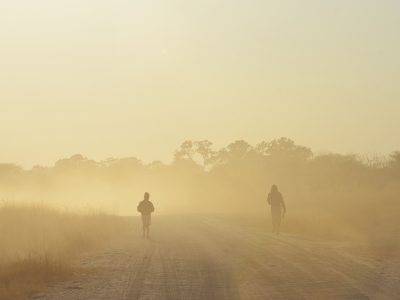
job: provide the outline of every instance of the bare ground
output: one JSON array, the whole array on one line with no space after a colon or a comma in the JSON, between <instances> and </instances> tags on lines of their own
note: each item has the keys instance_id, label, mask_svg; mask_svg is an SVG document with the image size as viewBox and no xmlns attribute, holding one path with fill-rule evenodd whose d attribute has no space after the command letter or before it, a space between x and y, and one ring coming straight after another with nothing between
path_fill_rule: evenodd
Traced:
<instances>
[{"instance_id":1,"label":"bare ground","mask_svg":"<svg viewBox=\"0 0 400 300\"><path fill-rule=\"evenodd\" d=\"M154 218L152 229L152 240L145 240L141 238L139 219L135 219L131 234L123 239L116 240L103 251L88 255L79 261L79 265L89 271L75 276L74 280L58 284L52 287L44 294L35 295L33 299L77 300L82 299L165 299L171 300L184 299L312 299L400 299L400 262L398 258L385 258L373 256L359 255L357 249L365 249L366 245L357 245L353 243L323 242L287 235L273 236L267 229L249 227L226 221L220 218L191 216L179 217L166 216Z\"/></svg>"}]
</instances>

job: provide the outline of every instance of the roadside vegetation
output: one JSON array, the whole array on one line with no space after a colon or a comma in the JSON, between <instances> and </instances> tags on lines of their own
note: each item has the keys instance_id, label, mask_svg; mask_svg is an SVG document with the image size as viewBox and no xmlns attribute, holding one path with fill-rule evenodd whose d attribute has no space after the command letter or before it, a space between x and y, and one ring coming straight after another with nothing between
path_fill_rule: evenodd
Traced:
<instances>
[{"instance_id":1,"label":"roadside vegetation","mask_svg":"<svg viewBox=\"0 0 400 300\"><path fill-rule=\"evenodd\" d=\"M49 283L70 278L81 270L74 268L73 259L83 253L101 245L126 230L125 222L119 217L102 214L80 214L60 211L42 206L26 206L4 205L0 207L0 299L9 300L23 299L46 288Z\"/></svg>"}]
</instances>

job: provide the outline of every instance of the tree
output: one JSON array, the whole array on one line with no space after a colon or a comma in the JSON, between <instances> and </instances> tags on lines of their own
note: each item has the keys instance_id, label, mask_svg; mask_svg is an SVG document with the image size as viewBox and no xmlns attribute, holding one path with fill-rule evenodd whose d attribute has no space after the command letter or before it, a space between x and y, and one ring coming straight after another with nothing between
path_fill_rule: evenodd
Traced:
<instances>
[{"instance_id":1,"label":"tree","mask_svg":"<svg viewBox=\"0 0 400 300\"><path fill-rule=\"evenodd\" d=\"M175 161L186 160L193 161L193 155L195 154L194 143L191 141L184 141L181 145L179 149L175 152Z\"/></svg>"},{"instance_id":2,"label":"tree","mask_svg":"<svg viewBox=\"0 0 400 300\"><path fill-rule=\"evenodd\" d=\"M0 163L0 180L3 181L10 181L15 180L22 176L24 172L24 171L20 166L13 164Z\"/></svg>"},{"instance_id":3,"label":"tree","mask_svg":"<svg viewBox=\"0 0 400 300\"><path fill-rule=\"evenodd\" d=\"M233 143L229 144L226 148L222 149L218 152L218 160L222 163L231 163L243 160L247 155L251 152L252 148L250 144L243 140L238 140Z\"/></svg>"},{"instance_id":4,"label":"tree","mask_svg":"<svg viewBox=\"0 0 400 300\"><path fill-rule=\"evenodd\" d=\"M60 171L66 170L70 171L73 170L77 171L90 170L95 170L98 165L96 161L92 160L90 160L80 154L75 154L69 158L65 159L58 160L55 164L55 169L58 170L62 170Z\"/></svg>"},{"instance_id":5,"label":"tree","mask_svg":"<svg viewBox=\"0 0 400 300\"><path fill-rule=\"evenodd\" d=\"M296 145L294 141L288 138L282 137L283 138L276 139L270 142L262 142L256 146L256 151L262 155L274 158L283 158L287 159L290 158L300 160L306 160L311 158L313 154L310 148L302 146Z\"/></svg>"},{"instance_id":6,"label":"tree","mask_svg":"<svg viewBox=\"0 0 400 300\"><path fill-rule=\"evenodd\" d=\"M203 168L205 169L214 162L215 158L215 153L212 149L212 142L211 142L207 140L202 140L204 141L199 141L195 142L195 152L199 154L202 157L203 161Z\"/></svg>"}]
</instances>

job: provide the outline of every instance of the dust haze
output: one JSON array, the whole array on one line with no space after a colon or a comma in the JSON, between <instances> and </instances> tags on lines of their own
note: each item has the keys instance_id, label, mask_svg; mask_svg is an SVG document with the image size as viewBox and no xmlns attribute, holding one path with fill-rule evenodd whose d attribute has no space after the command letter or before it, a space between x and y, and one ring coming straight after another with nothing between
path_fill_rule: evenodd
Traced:
<instances>
[{"instance_id":1,"label":"dust haze","mask_svg":"<svg viewBox=\"0 0 400 300\"><path fill-rule=\"evenodd\" d=\"M0 300L152 299L157 300L280 300L318 299L329 300L398 300L400 293L400 142L398 138L400 102L400 1L388 0L319 1L157 0L152 1L0 0Z\"/></svg>"},{"instance_id":2,"label":"dust haze","mask_svg":"<svg viewBox=\"0 0 400 300\"><path fill-rule=\"evenodd\" d=\"M329 153L315 155L309 147L298 145L287 137L269 141L264 141L253 146L242 140L233 142L222 149L214 149L210 141L185 141L177 149L172 163L166 165L159 160L146 165L137 157L113 158L97 161L79 154L58 160L52 167L35 166L30 171L11 164L0 164L0 195L4 202L24 204L38 204L75 211L98 211L128 216L136 214L136 206L145 191L149 192L157 208L155 214L226 214L268 218L269 214L266 198L272 184L278 184L288 208L286 230L298 233L352 238L359 236L377 238L398 233L399 225L396 215L400 208L397 200L400 190L400 155L397 151L387 156L367 157Z\"/></svg>"},{"instance_id":3,"label":"dust haze","mask_svg":"<svg viewBox=\"0 0 400 300\"><path fill-rule=\"evenodd\" d=\"M389 299L398 293L394 283L398 274L399 234L400 152L394 152L387 156L366 157L333 153L314 154L311 149L285 137L252 145L243 140L234 141L222 149L215 149L209 140L185 141L175 150L173 162L168 165L158 160L146 165L137 157L113 158L96 161L79 154L58 160L52 167L36 166L29 170L10 164L0 164L0 194L3 201L0 211L0 299L24 299L33 295L37 299L88 299L99 297L106 299L172 299L297 299L302 294L308 299L340 299L345 296L354 299ZM278 236L273 233L267 197L273 184L278 185L288 209ZM147 191L155 207L149 239L143 240L136 207Z\"/></svg>"}]
</instances>

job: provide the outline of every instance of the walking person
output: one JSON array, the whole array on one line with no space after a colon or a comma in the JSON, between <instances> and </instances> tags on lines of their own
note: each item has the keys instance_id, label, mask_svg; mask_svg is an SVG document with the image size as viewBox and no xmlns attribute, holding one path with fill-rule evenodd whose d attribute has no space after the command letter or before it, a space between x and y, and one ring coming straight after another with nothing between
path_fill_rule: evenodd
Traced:
<instances>
[{"instance_id":1,"label":"walking person","mask_svg":"<svg viewBox=\"0 0 400 300\"><path fill-rule=\"evenodd\" d=\"M149 238L150 229L151 221L151 214L155 211L153 203L149 200L150 198L150 194L146 192L144 195L144 200L141 201L137 207L138 212L142 213L141 214L142 221L143 227L143 238Z\"/></svg>"},{"instance_id":2,"label":"walking person","mask_svg":"<svg viewBox=\"0 0 400 300\"><path fill-rule=\"evenodd\" d=\"M286 213L286 207L283 198L282 194L279 191L277 186L273 185L267 199L267 201L271 207L272 224L273 228L273 233L279 234L281 222Z\"/></svg>"}]
</instances>

